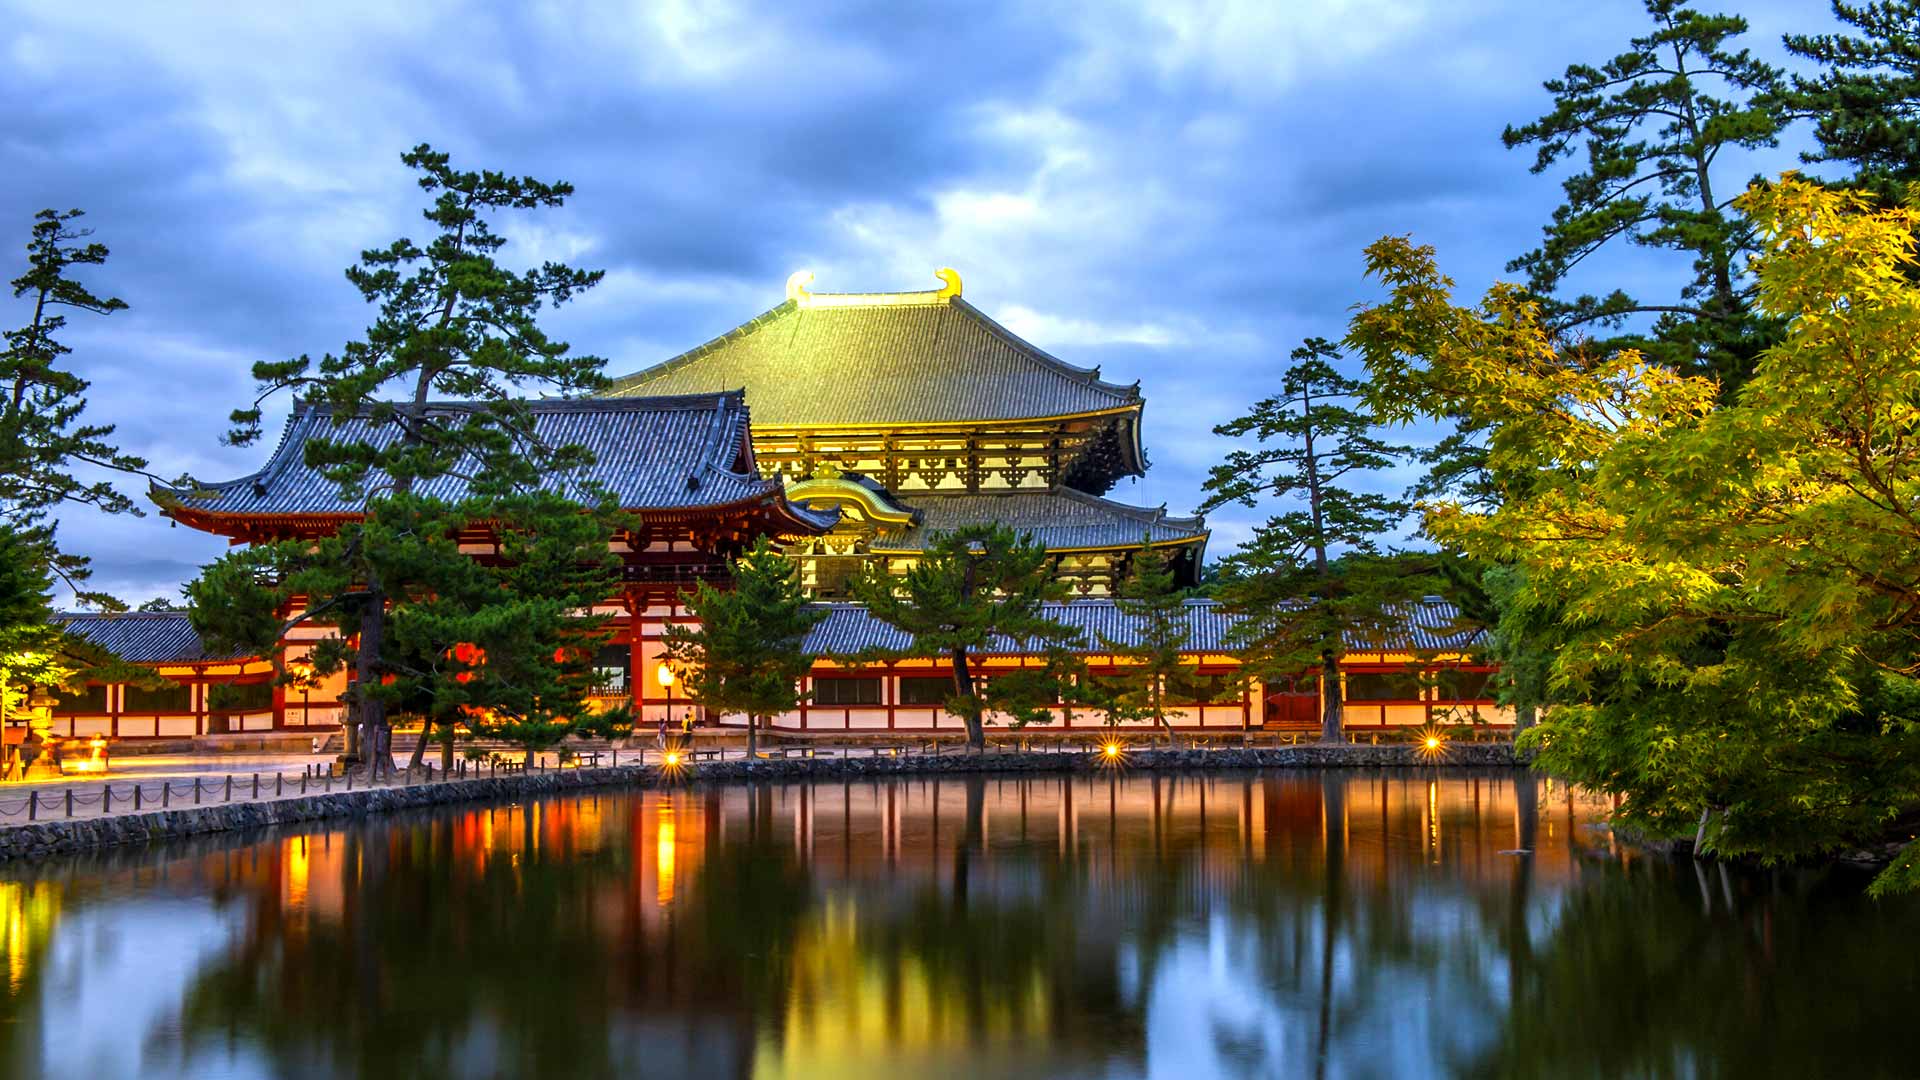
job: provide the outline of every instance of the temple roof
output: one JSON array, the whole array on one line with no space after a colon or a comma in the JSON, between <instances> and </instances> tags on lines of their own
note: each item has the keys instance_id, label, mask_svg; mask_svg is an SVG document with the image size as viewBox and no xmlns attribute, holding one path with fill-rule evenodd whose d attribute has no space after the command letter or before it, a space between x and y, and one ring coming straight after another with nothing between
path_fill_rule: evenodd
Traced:
<instances>
[{"instance_id":1,"label":"temple roof","mask_svg":"<svg viewBox=\"0 0 1920 1080\"><path fill-rule=\"evenodd\" d=\"M1485 634L1480 628L1455 626L1461 616L1455 605L1436 596L1405 607L1403 628L1383 642L1349 639L1348 648L1355 651L1424 652L1458 652L1477 645ZM912 642L906 634L872 617L864 605L845 603L813 605L826 615L809 633L804 647L807 652L822 655L851 655L867 649L905 650ZM1090 654L1105 653L1100 636L1125 646L1139 643L1142 621L1123 612L1112 599L1088 599L1044 605L1044 615L1079 629L1081 638L1075 651ZM1183 607L1188 634L1185 654L1229 653L1229 632L1235 620L1215 600L1190 598ZM1024 651L1017 642L1000 638L978 653L989 655L1018 655Z\"/></svg>"},{"instance_id":2,"label":"temple roof","mask_svg":"<svg viewBox=\"0 0 1920 1080\"><path fill-rule=\"evenodd\" d=\"M1050 490L975 494L909 493L895 496L897 503L919 514L914 525L879 533L870 544L871 551L882 552L924 551L933 534L976 523L998 522L1032 534L1050 550L1138 547L1145 539L1156 545L1194 543L1203 544L1208 536L1203 517L1170 516L1164 508L1137 507L1064 488Z\"/></svg>"},{"instance_id":3,"label":"temple roof","mask_svg":"<svg viewBox=\"0 0 1920 1080\"><path fill-rule=\"evenodd\" d=\"M626 509L640 511L699 511L755 502L784 503L781 484L755 472L749 438L749 413L741 394L735 393L608 399L526 401L537 436L550 445L581 445L593 453L595 464L570 476L558 488L580 495L591 482L607 489ZM381 447L399 438L396 424L373 424L361 415L336 426L330 409L297 404L278 445L260 471L233 480L206 484L196 489L155 487L153 498L175 516L282 517L303 515L350 516L360 513L364 500L344 500L337 484L306 464L304 447L310 439L365 441ZM420 482L413 490L420 495L456 501L468 492L467 480L451 474ZM836 517L787 505L786 510L808 529L827 529ZM486 407L472 402L435 402L428 407L437 412L467 411Z\"/></svg>"},{"instance_id":4,"label":"temple roof","mask_svg":"<svg viewBox=\"0 0 1920 1080\"><path fill-rule=\"evenodd\" d=\"M746 388L758 425L774 428L825 426L891 426L1020 420L1139 410L1140 388L1101 381L1098 370L1066 364L1017 336L959 297L959 279L951 270L940 273L949 287L927 292L868 294L814 294L796 276L783 303L691 351L615 381L609 395L705 392Z\"/></svg>"},{"instance_id":5,"label":"temple roof","mask_svg":"<svg viewBox=\"0 0 1920 1080\"><path fill-rule=\"evenodd\" d=\"M80 638L130 663L153 664L235 660L253 657L249 652L219 654L209 653L185 612L70 613L56 614L55 621L67 633Z\"/></svg>"}]
</instances>

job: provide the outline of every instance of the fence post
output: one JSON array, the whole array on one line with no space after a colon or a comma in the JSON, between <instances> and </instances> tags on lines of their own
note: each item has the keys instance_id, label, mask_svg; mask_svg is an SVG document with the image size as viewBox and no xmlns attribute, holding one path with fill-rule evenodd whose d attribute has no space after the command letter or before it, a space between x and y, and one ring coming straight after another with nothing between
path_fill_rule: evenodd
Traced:
<instances>
[{"instance_id":1,"label":"fence post","mask_svg":"<svg viewBox=\"0 0 1920 1080\"><path fill-rule=\"evenodd\" d=\"M257 772L252 775L252 799L258 800L259 796L259 776Z\"/></svg>"},{"instance_id":2,"label":"fence post","mask_svg":"<svg viewBox=\"0 0 1920 1080\"><path fill-rule=\"evenodd\" d=\"M353 778L350 768L345 775L346 787L346 791L351 792L352 788Z\"/></svg>"},{"instance_id":3,"label":"fence post","mask_svg":"<svg viewBox=\"0 0 1920 1080\"><path fill-rule=\"evenodd\" d=\"M323 792L330 793L331 775L330 771L323 776Z\"/></svg>"},{"instance_id":4,"label":"fence post","mask_svg":"<svg viewBox=\"0 0 1920 1080\"><path fill-rule=\"evenodd\" d=\"M142 786L136 781L133 785L134 789L133 798L133 808L136 812L141 809L142 801Z\"/></svg>"},{"instance_id":5,"label":"fence post","mask_svg":"<svg viewBox=\"0 0 1920 1080\"><path fill-rule=\"evenodd\" d=\"M196 776L194 780L193 798L195 806L201 804L202 786L200 778Z\"/></svg>"},{"instance_id":6,"label":"fence post","mask_svg":"<svg viewBox=\"0 0 1920 1080\"><path fill-rule=\"evenodd\" d=\"M70 786L65 793L65 803L66 815L69 819L73 817L74 795L72 788Z\"/></svg>"},{"instance_id":7,"label":"fence post","mask_svg":"<svg viewBox=\"0 0 1920 1080\"><path fill-rule=\"evenodd\" d=\"M228 802L232 802L232 775L228 774L225 779L225 790L224 801Z\"/></svg>"},{"instance_id":8,"label":"fence post","mask_svg":"<svg viewBox=\"0 0 1920 1080\"><path fill-rule=\"evenodd\" d=\"M111 814L111 806L112 792L110 783L103 786L103 816Z\"/></svg>"},{"instance_id":9,"label":"fence post","mask_svg":"<svg viewBox=\"0 0 1920 1080\"><path fill-rule=\"evenodd\" d=\"M36 789L30 792L30 797L28 809L28 820L32 821L37 819L38 803L38 790Z\"/></svg>"},{"instance_id":10,"label":"fence post","mask_svg":"<svg viewBox=\"0 0 1920 1080\"><path fill-rule=\"evenodd\" d=\"M163 779L162 803L163 809L170 807L170 780Z\"/></svg>"}]
</instances>

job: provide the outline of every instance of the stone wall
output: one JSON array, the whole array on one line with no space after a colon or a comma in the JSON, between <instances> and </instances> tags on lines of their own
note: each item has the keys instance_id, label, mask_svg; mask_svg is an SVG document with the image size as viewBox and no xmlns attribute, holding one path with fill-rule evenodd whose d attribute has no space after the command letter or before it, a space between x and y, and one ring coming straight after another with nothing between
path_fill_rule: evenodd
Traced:
<instances>
[{"instance_id":1,"label":"stone wall","mask_svg":"<svg viewBox=\"0 0 1920 1080\"><path fill-rule=\"evenodd\" d=\"M1436 766L1515 766L1517 762L1510 743L1453 744L1439 761L1428 760L1412 745L1308 745L1251 749L1185 750L1132 750L1116 765L1093 753L1011 753L920 755L706 762L684 766L669 776L653 766L566 770L362 790L258 802L244 802L86 819L53 821L0 828L0 860L18 860L115 846L465 802L500 802L607 787L653 788L715 782L831 780L908 775L991 773L1089 772L1107 768L1146 770L1353 767L1376 768L1422 768Z\"/></svg>"}]
</instances>

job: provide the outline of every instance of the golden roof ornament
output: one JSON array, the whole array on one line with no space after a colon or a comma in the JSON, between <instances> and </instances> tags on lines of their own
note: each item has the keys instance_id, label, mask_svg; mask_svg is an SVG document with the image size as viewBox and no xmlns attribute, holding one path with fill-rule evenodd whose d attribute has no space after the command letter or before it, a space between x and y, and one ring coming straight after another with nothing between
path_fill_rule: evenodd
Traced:
<instances>
[{"instance_id":1,"label":"golden roof ornament","mask_svg":"<svg viewBox=\"0 0 1920 1080\"><path fill-rule=\"evenodd\" d=\"M962 280L960 274L950 267L941 267L933 273L942 285L937 289L908 292L882 293L815 293L807 287L815 280L812 271L800 270L790 275L786 283L786 300L802 307L844 307L928 305L945 304L962 295Z\"/></svg>"}]
</instances>

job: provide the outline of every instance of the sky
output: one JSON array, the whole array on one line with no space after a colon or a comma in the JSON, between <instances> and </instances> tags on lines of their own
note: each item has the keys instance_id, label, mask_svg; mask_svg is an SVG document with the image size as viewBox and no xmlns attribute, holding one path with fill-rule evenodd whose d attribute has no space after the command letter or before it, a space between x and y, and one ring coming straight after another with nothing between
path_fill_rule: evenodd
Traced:
<instances>
[{"instance_id":1,"label":"sky","mask_svg":"<svg viewBox=\"0 0 1920 1080\"><path fill-rule=\"evenodd\" d=\"M131 306L109 318L75 315L66 335L76 370L93 381L89 413L160 474L220 481L254 471L272 446L222 447L227 412L252 401L252 363L336 350L363 331L372 314L341 274L363 249L428 233L402 152L423 140L452 153L454 164L570 181L578 190L564 208L499 219L510 267L554 259L608 272L601 286L548 318L550 331L623 375L690 348L780 302L790 272L812 269L817 292L934 289L934 268L958 268L968 300L1052 354L1143 388L1150 471L1109 496L1186 514L1203 501L1202 480L1229 447L1210 431L1276 387L1288 353L1304 336L1340 337L1353 307L1375 295L1362 273L1362 246L1389 233L1432 244L1465 296L1477 295L1535 241L1560 197L1556 175L1530 175L1531 151L1503 149L1499 132L1549 110L1541 83L1574 62L1603 61L1646 27L1636 0L1315 0L1311 3L736 4L719 0L650 3L0 3L0 269L17 276L34 211L78 206L113 256L83 280ZM167 522L79 510L61 515L62 546L94 557L95 584L132 603L177 593L227 542ZM1784 64L1780 34L1832 26L1820 0L1750 0L1723 6L1749 18L1754 53ZM1625 249L1589 263L1594 278L1657 294L1685 273L1669 259ZM1266 513L1232 506L1210 514L1215 557L1246 536ZM1796 130L1779 151L1726 164L1735 180L1795 167ZM25 303L0 295L0 325L26 323Z\"/></svg>"}]
</instances>

